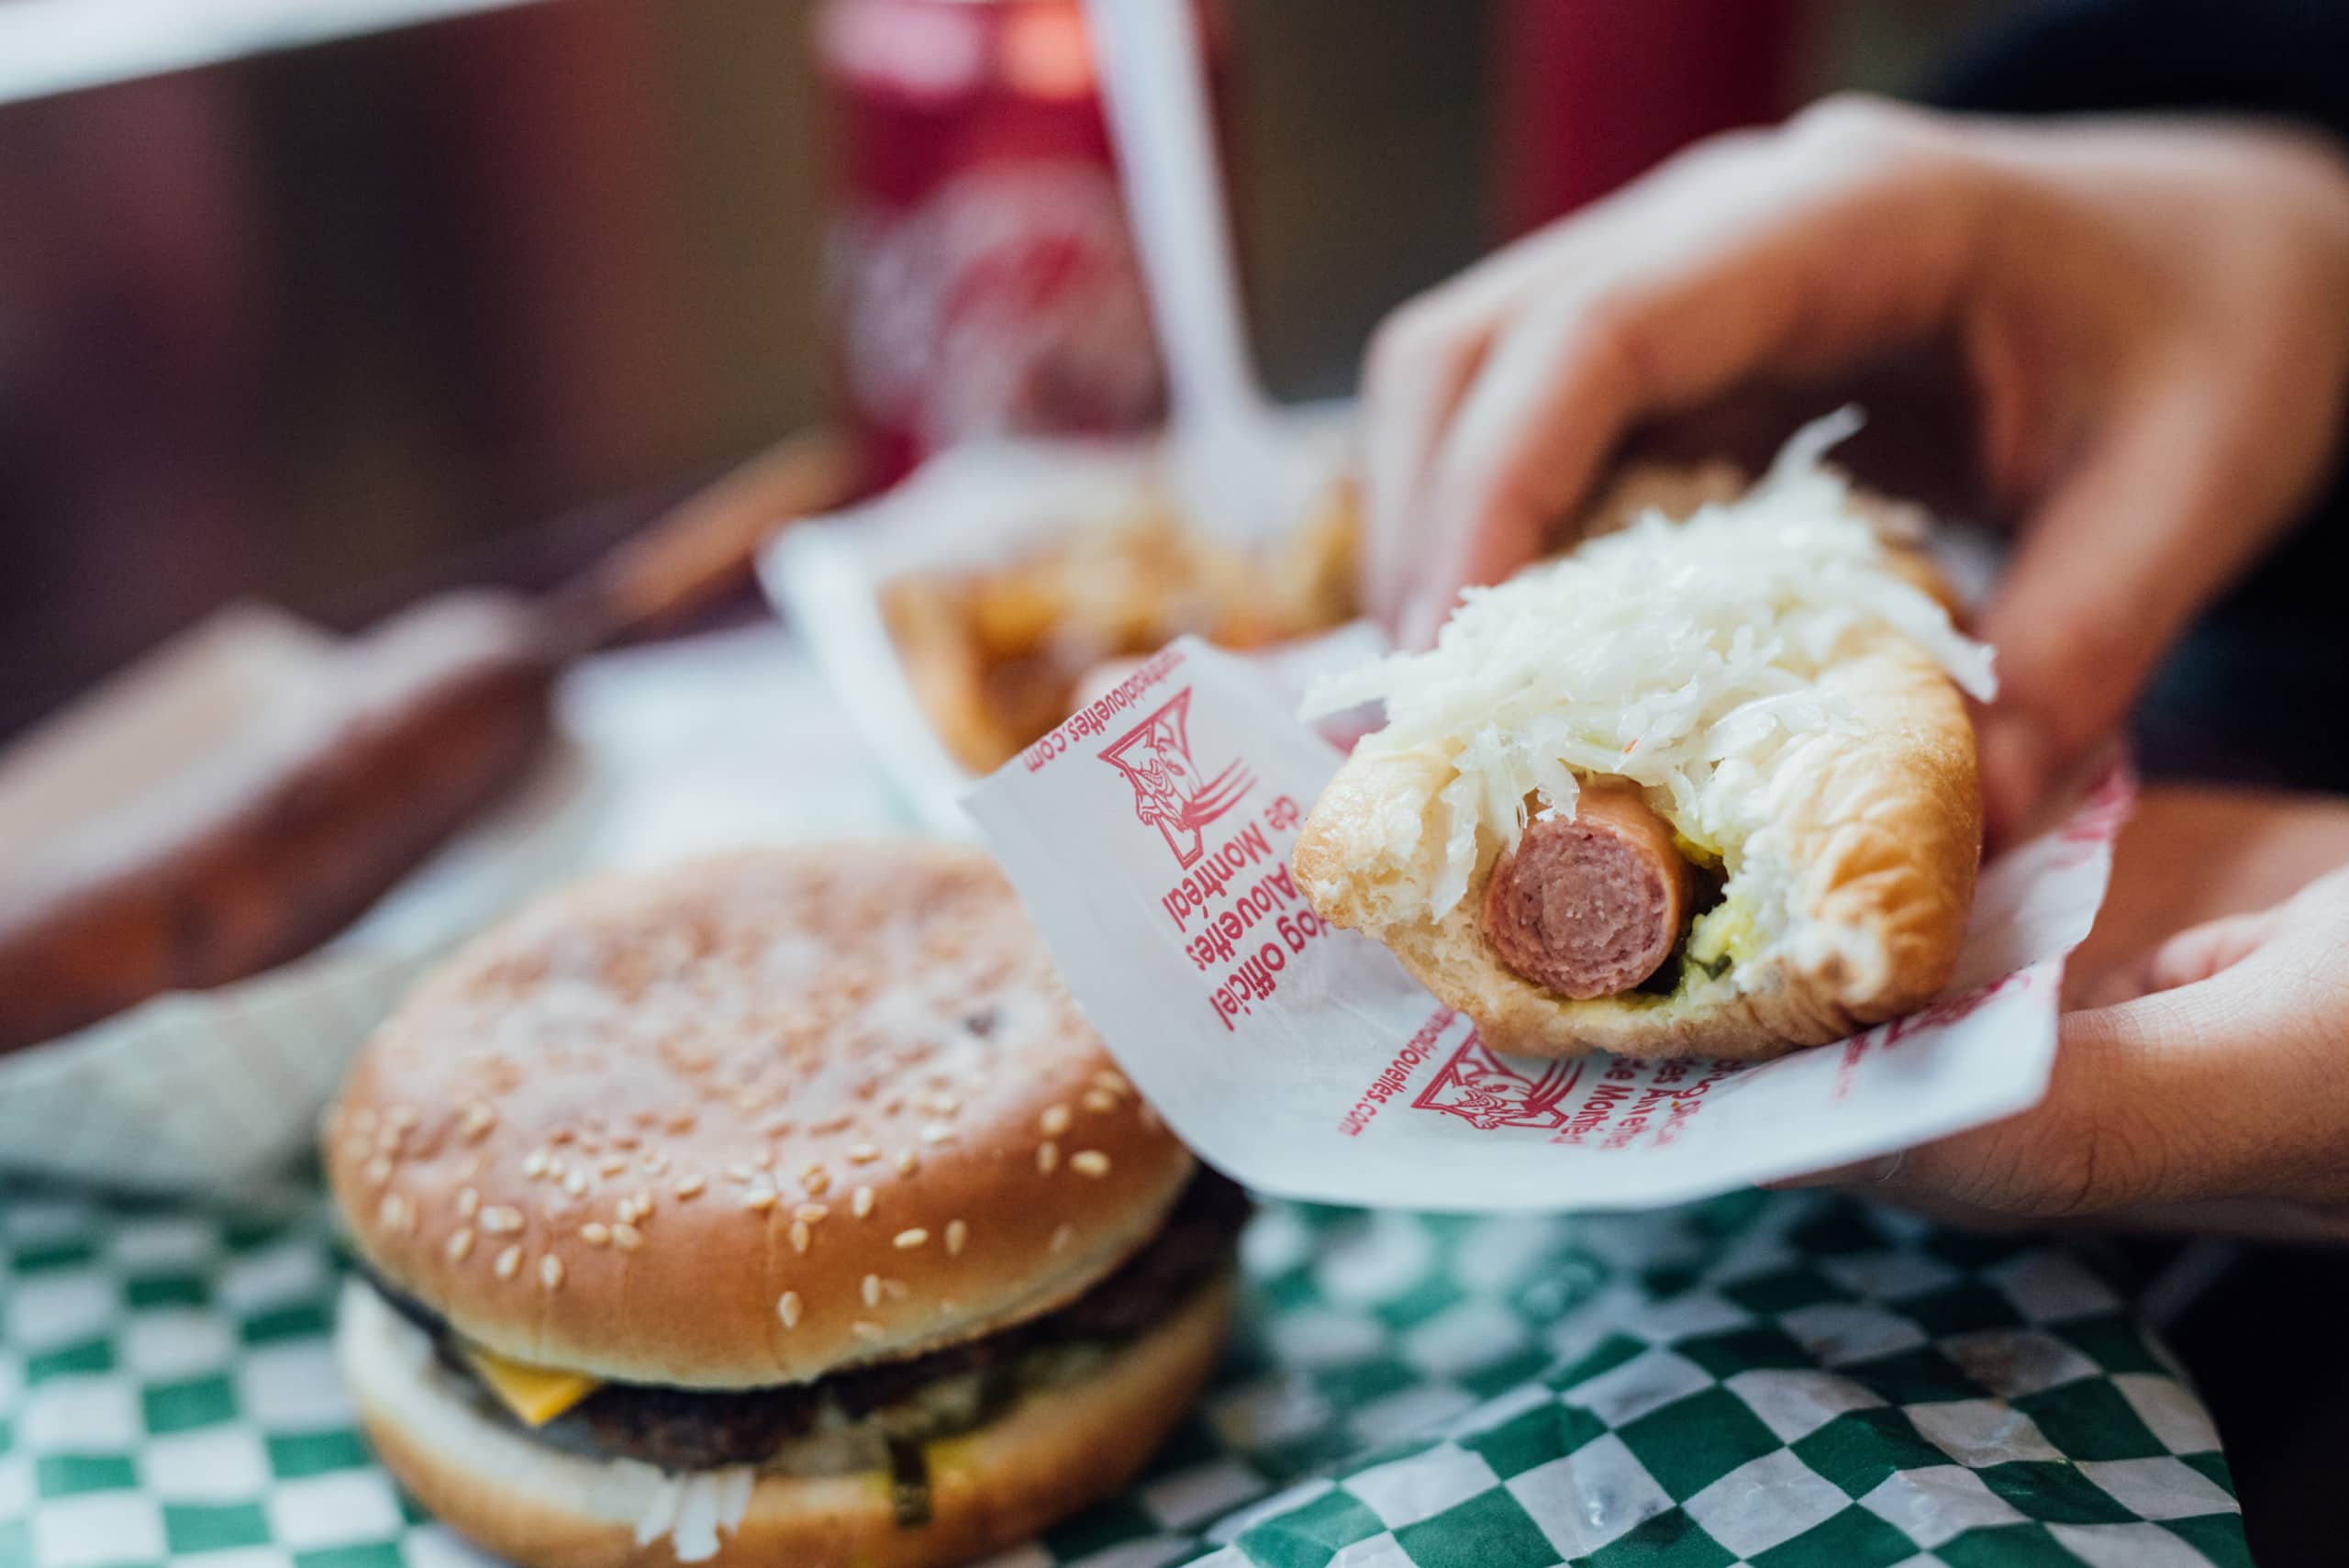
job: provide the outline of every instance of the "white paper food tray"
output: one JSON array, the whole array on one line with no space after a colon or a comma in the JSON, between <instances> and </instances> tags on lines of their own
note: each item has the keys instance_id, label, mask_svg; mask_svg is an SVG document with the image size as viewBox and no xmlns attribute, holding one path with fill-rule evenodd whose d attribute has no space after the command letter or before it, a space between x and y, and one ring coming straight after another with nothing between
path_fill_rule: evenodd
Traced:
<instances>
[{"instance_id":1,"label":"white paper food tray","mask_svg":"<svg viewBox=\"0 0 2349 1568\"><path fill-rule=\"evenodd\" d=\"M980 777L962 766L941 741L909 682L881 609L881 593L892 579L908 573L999 564L1044 547L1077 528L1130 515L1137 496L1163 492L1163 451L1157 441L1026 440L982 443L953 449L931 460L896 487L867 504L791 526L762 554L759 574L769 600L791 622L918 822L932 833L965 840L974 833L959 798ZM1295 406L1284 415L1298 439L1325 459L1333 479L1345 462L1352 429L1353 405L1336 402Z\"/></svg>"}]
</instances>

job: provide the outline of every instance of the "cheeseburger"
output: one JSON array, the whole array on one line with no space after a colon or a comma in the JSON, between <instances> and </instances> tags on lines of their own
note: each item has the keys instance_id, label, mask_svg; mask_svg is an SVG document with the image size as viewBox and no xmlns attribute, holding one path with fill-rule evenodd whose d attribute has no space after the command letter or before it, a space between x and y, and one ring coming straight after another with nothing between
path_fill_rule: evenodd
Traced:
<instances>
[{"instance_id":1,"label":"cheeseburger","mask_svg":"<svg viewBox=\"0 0 2349 1568\"><path fill-rule=\"evenodd\" d=\"M370 1042L326 1124L327 1168L358 1260L343 1301L338 1348L362 1420L384 1462L426 1506L475 1542L528 1564L738 1562L931 1565L1015 1542L1125 1482L1190 1403L1214 1360L1230 1301L1232 1242L1246 1210L1237 1189L1198 1167L1117 1073L1071 1003L1005 880L979 853L908 841L760 851L585 884L535 906L429 977Z\"/></svg>"}]
</instances>

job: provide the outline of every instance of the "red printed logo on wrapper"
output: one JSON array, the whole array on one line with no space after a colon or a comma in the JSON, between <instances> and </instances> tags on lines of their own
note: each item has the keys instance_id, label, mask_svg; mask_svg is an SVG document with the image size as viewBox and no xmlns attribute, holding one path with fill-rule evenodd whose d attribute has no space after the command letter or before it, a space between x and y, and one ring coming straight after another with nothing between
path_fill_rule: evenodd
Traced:
<instances>
[{"instance_id":1,"label":"red printed logo on wrapper","mask_svg":"<svg viewBox=\"0 0 2349 1568\"><path fill-rule=\"evenodd\" d=\"M1460 1117L1485 1132L1509 1126L1556 1132L1567 1120L1562 1103L1581 1074L1580 1062L1547 1063L1537 1077L1529 1077L1506 1064L1485 1046L1479 1036L1471 1033L1412 1104L1415 1107Z\"/></svg>"},{"instance_id":2,"label":"red printed logo on wrapper","mask_svg":"<svg viewBox=\"0 0 2349 1568\"><path fill-rule=\"evenodd\" d=\"M1187 686L1100 753L1100 759L1120 771L1133 789L1137 818L1144 825L1155 827L1182 868L1190 868L1203 857L1203 828L1235 806L1255 783L1254 774L1237 760L1208 778L1193 760L1187 727L1192 691Z\"/></svg>"}]
</instances>

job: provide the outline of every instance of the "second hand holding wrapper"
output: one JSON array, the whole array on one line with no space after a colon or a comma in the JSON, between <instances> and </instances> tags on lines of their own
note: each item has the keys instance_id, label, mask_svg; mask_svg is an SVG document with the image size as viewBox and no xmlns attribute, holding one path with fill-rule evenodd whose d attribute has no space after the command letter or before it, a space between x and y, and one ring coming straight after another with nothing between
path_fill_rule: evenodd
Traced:
<instances>
[{"instance_id":1,"label":"second hand holding wrapper","mask_svg":"<svg viewBox=\"0 0 2349 1568\"><path fill-rule=\"evenodd\" d=\"M2065 824L1984 866L1966 914L1975 818L1970 782L1942 824L1968 845L1962 876L1930 841L1915 844L1923 917L1890 929L1926 928L1930 976L1915 984L1913 958L1829 1008L1754 1001L1821 983L1792 962L1699 966L1664 995L1540 1004L1613 1029L1577 1031L1636 1054L1571 1056L1575 1042L1504 1025L1496 1036L1542 1057L1507 1055L1405 971L1434 972L1324 917L1350 913L1294 870L1308 812L1341 769L1341 758L1291 714L1252 664L1186 639L972 793L966 802L1037 918L1079 1001L1127 1071L1195 1150L1247 1184L1286 1197L1434 1209L1603 1208L1660 1205L1881 1154L2017 1113L2043 1095L2054 1052L2063 959L2094 923L2130 786L2116 773ZM1932 597L1913 590L1833 607L1797 629L1812 639L1776 664L1901 665L1904 680L1942 683L1932 717L1964 720L1934 663L1976 685L1987 675L1982 651L1954 634ZM1776 675L1704 723L1765 737L1754 755L1854 751L1853 726L1887 725L1893 746L1936 753L1950 727L1843 710L1835 698ZM1431 790L1389 812L1392 840L1454 910L1475 908L1503 838L1489 817L1458 858L1445 834L1418 854ZM1755 498L1818 507L1823 539L1847 492L1816 464L1832 426L1799 437ZM1709 824L1705 787L1721 770L1697 755L1644 782L1678 824ZM1508 784L1507 800L1572 797L1562 767ZM1800 857L1770 875L1771 906L1802 915ZM1749 763L1748 812L1787 797L1766 762ZM1871 810L1884 791L1854 788L1831 806L1837 821ZM1708 835L1731 893L1742 865L1726 840ZM1703 915L1674 957L1702 964ZM1375 679L1332 699L1375 694Z\"/></svg>"}]
</instances>

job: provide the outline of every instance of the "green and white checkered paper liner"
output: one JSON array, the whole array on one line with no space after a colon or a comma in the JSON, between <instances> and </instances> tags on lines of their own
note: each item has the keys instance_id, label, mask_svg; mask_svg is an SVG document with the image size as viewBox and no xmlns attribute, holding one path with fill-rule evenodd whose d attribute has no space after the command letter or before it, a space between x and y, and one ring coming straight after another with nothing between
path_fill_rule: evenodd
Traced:
<instances>
[{"instance_id":1,"label":"green and white checkered paper liner","mask_svg":"<svg viewBox=\"0 0 2349 1568\"><path fill-rule=\"evenodd\" d=\"M1831 1197L1747 1195L1657 1215L1477 1219L1270 1206L1249 1230L1245 1318L1209 1395L1130 1491L1005 1555L997 1568L1147 1568L1197 1560L1232 1568L1540 1568L1561 1562L1777 1568L2079 1563L2107 1568L2249 1562L2226 1465L2206 1414L2109 1282L2078 1255L2043 1246L1961 1239ZM370 1458L339 1381L328 1344L338 1261L321 1204L305 1193L281 1212L195 1209L0 1191L0 1568L109 1568L168 1562L231 1568L463 1568L479 1557L407 1502Z\"/></svg>"}]
</instances>

